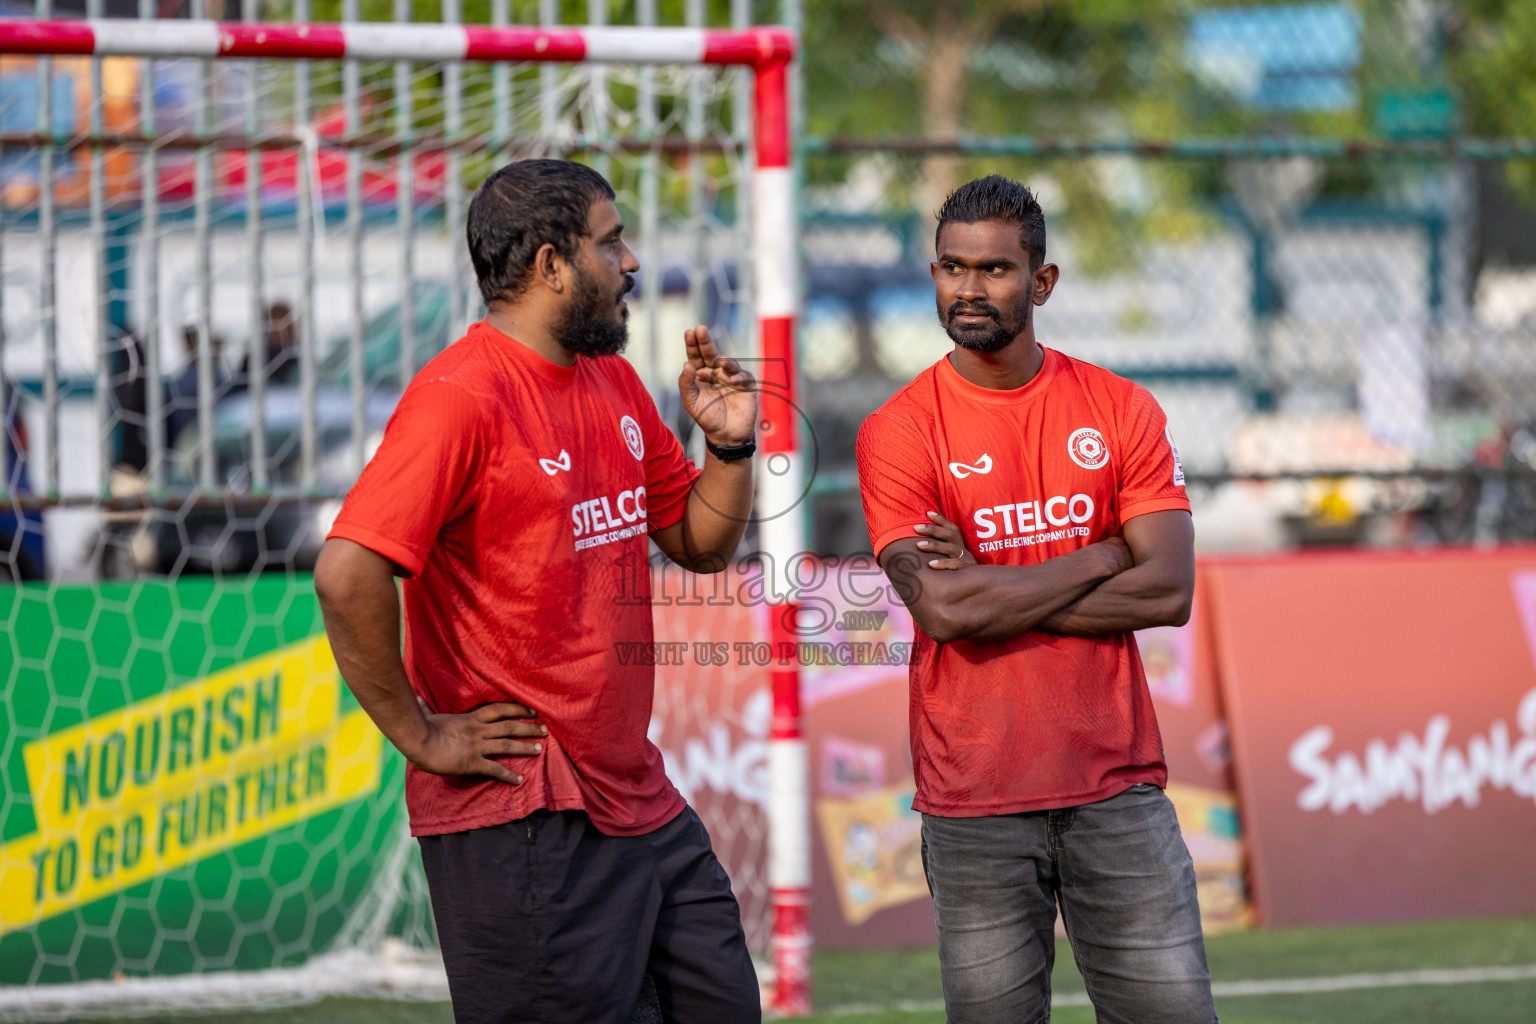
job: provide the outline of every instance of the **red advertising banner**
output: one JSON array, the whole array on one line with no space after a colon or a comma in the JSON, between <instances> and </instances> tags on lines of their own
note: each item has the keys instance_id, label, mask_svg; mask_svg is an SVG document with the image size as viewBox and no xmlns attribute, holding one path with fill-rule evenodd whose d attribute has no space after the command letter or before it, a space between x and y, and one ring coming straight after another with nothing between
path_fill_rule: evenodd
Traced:
<instances>
[{"instance_id":1,"label":"red advertising banner","mask_svg":"<svg viewBox=\"0 0 1536 1024\"><path fill-rule=\"evenodd\" d=\"M704 821L716 852L731 878L752 949L763 949L768 943L767 818L768 786L768 735L772 714L768 660L760 656L755 641L767 636L765 608L741 592L742 574L734 569L715 577L699 577L671 568L653 573L654 646L648 655L656 661L656 690L648 736L663 754L667 775Z\"/></svg>"},{"instance_id":2,"label":"red advertising banner","mask_svg":"<svg viewBox=\"0 0 1536 1024\"><path fill-rule=\"evenodd\" d=\"M1210 933L1249 925L1251 916L1245 881L1245 862L1229 746L1229 732L1216 674L1209 599L1199 585L1191 621L1182 627L1160 627L1137 632L1137 641L1157 715L1169 777L1167 792L1176 809L1182 834L1194 862L1203 927Z\"/></svg>"},{"instance_id":3,"label":"red advertising banner","mask_svg":"<svg viewBox=\"0 0 1536 1024\"><path fill-rule=\"evenodd\" d=\"M921 859L920 815L910 808L915 792L908 733L908 663L914 628L908 611L887 585L877 599L830 593L836 626L825 639L847 651L869 650L872 656L842 665L837 657L802 670L813 809L813 930L818 942L829 946L881 947L935 944L937 935ZM873 658L882 649L894 656Z\"/></svg>"},{"instance_id":4,"label":"red advertising banner","mask_svg":"<svg viewBox=\"0 0 1536 1024\"><path fill-rule=\"evenodd\" d=\"M1252 894L1263 923L1284 926L1536 912L1536 595L1536 548L1482 552L1351 554L1204 564L1202 590L1210 611L1251 865Z\"/></svg>"}]
</instances>

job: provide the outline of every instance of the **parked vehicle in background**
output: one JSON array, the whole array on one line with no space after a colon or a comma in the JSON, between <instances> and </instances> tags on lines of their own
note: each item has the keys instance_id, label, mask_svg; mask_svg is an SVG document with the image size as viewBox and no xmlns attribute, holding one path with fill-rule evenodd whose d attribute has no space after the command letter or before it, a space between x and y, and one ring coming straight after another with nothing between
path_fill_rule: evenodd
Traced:
<instances>
[{"instance_id":1,"label":"parked vehicle in background","mask_svg":"<svg viewBox=\"0 0 1536 1024\"><path fill-rule=\"evenodd\" d=\"M273 571L310 571L345 493L360 471L354 431L350 342L347 334L335 334L320 346L314 399L315 467L314 495L304 493L302 474L303 394L297 386L267 384L264 403L269 495L252 494L253 401L249 389L237 388L219 400L214 410L214 476L211 497L197 498L203 435L194 421L178 437L165 476L173 493L195 495L176 507L149 510L113 545L106 545L99 572L106 577L195 573L232 574ZM390 304L365 322L363 333L364 392L361 462L370 458L409 378L459 336L451 327L448 283L421 279L413 285L415 327L409 365L402 374L402 304ZM697 318L717 327L732 323L735 268L722 265L704 286L698 304L687 302L691 280L681 268L669 266L661 279L665 306L657 328L681 348L682 331ZM630 322L634 335L648 329L643 323ZM671 411L664 392L660 405L664 415Z\"/></svg>"},{"instance_id":2,"label":"parked vehicle in background","mask_svg":"<svg viewBox=\"0 0 1536 1024\"><path fill-rule=\"evenodd\" d=\"M41 512L37 509L25 510L14 500L5 500L0 506L0 584L44 580L47 574L46 541ZM0 490L11 499L32 494L28 469L29 443L25 424L20 414L18 389L0 377L0 422L3 426L6 477Z\"/></svg>"},{"instance_id":3,"label":"parked vehicle in background","mask_svg":"<svg viewBox=\"0 0 1536 1024\"><path fill-rule=\"evenodd\" d=\"M191 500L182 508L151 510L140 520L128 546L129 558L115 557L102 566L103 575L210 573L221 574L310 569L339 507L339 499L303 494L302 464L303 396L298 385L267 385L264 403L269 495L251 494L253 454L253 399L246 387L231 392L214 408L213 439L216 499ZM323 344L317 365L314 404L316 493L324 495L342 494L356 476L349 337L338 334ZM367 321L364 328L364 460L372 454L403 389L400 357L403 335L401 305L393 304ZM445 283L419 280L414 286L414 329L411 375L450 343L448 291ZM169 456L167 483L176 492L193 493L199 481L202 436L195 422L182 432Z\"/></svg>"}]
</instances>

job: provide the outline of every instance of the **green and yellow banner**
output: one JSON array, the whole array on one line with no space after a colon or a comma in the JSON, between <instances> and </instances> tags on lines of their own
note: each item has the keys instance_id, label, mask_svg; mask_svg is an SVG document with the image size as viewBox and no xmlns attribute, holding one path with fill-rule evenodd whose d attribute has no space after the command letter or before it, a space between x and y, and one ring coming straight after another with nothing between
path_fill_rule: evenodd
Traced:
<instances>
[{"instance_id":1,"label":"green and yellow banner","mask_svg":"<svg viewBox=\"0 0 1536 1024\"><path fill-rule=\"evenodd\" d=\"M324 949L366 889L382 845L396 838L401 821L399 762L341 682L307 578L258 578L231 584L204 580L91 587L25 587L0 591L0 621L7 625L0 663L7 699L0 740L4 761L0 855L0 983L23 984L136 974L288 965Z\"/></svg>"}]
</instances>

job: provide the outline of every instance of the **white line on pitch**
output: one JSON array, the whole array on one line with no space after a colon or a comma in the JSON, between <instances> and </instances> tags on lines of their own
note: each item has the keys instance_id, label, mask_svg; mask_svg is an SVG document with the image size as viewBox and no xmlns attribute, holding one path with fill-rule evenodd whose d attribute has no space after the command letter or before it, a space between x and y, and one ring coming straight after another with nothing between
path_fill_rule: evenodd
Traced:
<instances>
[{"instance_id":1,"label":"white line on pitch","mask_svg":"<svg viewBox=\"0 0 1536 1024\"><path fill-rule=\"evenodd\" d=\"M1213 994L1220 996L1237 996L1319 992L1429 985L1446 985L1536 979L1536 964L1515 966L1448 969L1433 969L1292 979L1255 980L1213 983Z\"/></svg>"},{"instance_id":2,"label":"white line on pitch","mask_svg":"<svg viewBox=\"0 0 1536 1024\"><path fill-rule=\"evenodd\" d=\"M1432 985L1447 985L1528 980L1536 979L1536 964L1519 966L1436 969L1284 979L1263 979L1217 982L1212 984L1213 995L1224 998L1266 995L1320 993L1338 991ZM944 1008L942 1001L903 1001L889 1004L852 1004L820 1011L820 1016L837 1017L895 1011L904 1012L941 1012ZM1086 993L1054 994L1052 1004L1057 1007L1091 1006Z\"/></svg>"}]
</instances>

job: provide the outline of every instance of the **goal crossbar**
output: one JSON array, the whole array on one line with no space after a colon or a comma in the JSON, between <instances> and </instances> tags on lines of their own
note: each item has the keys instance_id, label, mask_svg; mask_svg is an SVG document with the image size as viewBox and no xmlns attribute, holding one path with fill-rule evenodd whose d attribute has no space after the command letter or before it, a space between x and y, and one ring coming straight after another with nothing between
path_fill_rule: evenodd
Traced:
<instances>
[{"instance_id":1,"label":"goal crossbar","mask_svg":"<svg viewBox=\"0 0 1536 1024\"><path fill-rule=\"evenodd\" d=\"M746 65L759 69L789 61L795 50L794 34L777 27L730 30L672 27L549 27L354 23L320 24L111 19L57 20L0 19L0 54L223 58L403 60L425 62L460 61L601 62L617 63Z\"/></svg>"}]
</instances>

